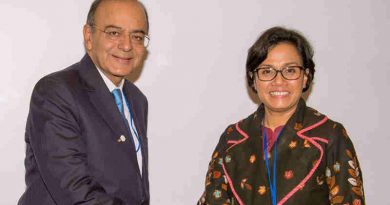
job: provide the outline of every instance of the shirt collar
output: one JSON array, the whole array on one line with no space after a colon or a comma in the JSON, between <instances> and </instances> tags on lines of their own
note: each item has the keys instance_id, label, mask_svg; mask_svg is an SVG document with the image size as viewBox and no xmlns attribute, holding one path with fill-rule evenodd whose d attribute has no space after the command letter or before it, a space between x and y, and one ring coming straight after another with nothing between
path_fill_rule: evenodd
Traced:
<instances>
[{"instance_id":1,"label":"shirt collar","mask_svg":"<svg viewBox=\"0 0 390 205\"><path fill-rule=\"evenodd\" d=\"M101 70L101 69L96 66L97 69L99 73L104 81L110 92L111 92L115 89L120 89L122 90L124 83L124 79L121 80L119 84L119 86L116 86Z\"/></svg>"}]
</instances>

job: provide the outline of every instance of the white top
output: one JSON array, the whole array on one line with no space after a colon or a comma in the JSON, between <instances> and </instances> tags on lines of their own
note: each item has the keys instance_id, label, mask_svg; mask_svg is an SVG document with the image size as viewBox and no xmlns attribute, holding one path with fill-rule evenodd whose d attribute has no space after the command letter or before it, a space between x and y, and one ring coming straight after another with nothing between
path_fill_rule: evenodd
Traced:
<instances>
[{"instance_id":1,"label":"white top","mask_svg":"<svg viewBox=\"0 0 390 205\"><path fill-rule=\"evenodd\" d=\"M130 126L130 131L135 145L135 149L137 149L140 143L137 137L138 135L134 121L134 119L130 117L130 112L129 108L126 103L127 101L124 96L123 91L122 91L124 83L124 79L123 78L117 87L98 67L97 71L98 70L101 76L111 93L115 89L120 89L122 95L122 99L124 110L125 116ZM142 154L141 150L142 148L141 146L137 153L136 152L140 173L142 176ZM131 129L132 126L135 129ZM131 123L130 121L131 118Z\"/></svg>"}]
</instances>

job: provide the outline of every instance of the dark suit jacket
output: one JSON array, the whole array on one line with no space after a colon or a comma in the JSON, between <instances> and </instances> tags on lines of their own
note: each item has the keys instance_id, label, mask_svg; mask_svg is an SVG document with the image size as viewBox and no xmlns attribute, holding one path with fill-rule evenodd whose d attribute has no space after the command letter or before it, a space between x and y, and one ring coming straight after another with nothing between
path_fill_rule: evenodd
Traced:
<instances>
[{"instance_id":1,"label":"dark suit jacket","mask_svg":"<svg viewBox=\"0 0 390 205\"><path fill-rule=\"evenodd\" d=\"M81 61L61 71L49 75L41 79L36 85L32 95L25 136L26 144L26 191L17 204L22 205L41 205L100 204L109 205L124 204L128 205L149 204L149 197L147 131L147 99L136 86L125 80L123 91L131 107L137 130L141 138L143 164L141 177L135 153L135 149L130 134L123 121L112 96L89 56L87 54ZM125 142L118 140L122 134L126 137Z\"/></svg>"}]
</instances>

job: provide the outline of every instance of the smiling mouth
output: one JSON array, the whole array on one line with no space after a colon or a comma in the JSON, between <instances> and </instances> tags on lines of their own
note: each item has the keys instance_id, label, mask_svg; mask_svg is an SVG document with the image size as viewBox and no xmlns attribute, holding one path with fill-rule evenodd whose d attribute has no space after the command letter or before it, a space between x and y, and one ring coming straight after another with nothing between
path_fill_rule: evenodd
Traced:
<instances>
[{"instance_id":1,"label":"smiling mouth","mask_svg":"<svg viewBox=\"0 0 390 205\"><path fill-rule=\"evenodd\" d=\"M283 91L274 91L269 93L271 94L269 95L274 96L285 96L289 94L289 92Z\"/></svg>"},{"instance_id":2,"label":"smiling mouth","mask_svg":"<svg viewBox=\"0 0 390 205\"><path fill-rule=\"evenodd\" d=\"M113 55L113 57L121 61L127 61L127 62L131 60L133 58L129 57L122 57Z\"/></svg>"}]
</instances>

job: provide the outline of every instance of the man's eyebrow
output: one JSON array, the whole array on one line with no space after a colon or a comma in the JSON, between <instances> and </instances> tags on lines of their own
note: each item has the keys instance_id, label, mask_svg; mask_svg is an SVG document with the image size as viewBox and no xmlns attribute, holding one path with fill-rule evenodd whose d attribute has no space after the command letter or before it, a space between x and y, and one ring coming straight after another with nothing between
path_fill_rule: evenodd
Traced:
<instances>
[{"instance_id":1,"label":"man's eyebrow","mask_svg":"<svg viewBox=\"0 0 390 205\"><path fill-rule=\"evenodd\" d=\"M139 33L146 34L146 32L145 31L141 29L136 29L138 30L133 30L132 33Z\"/></svg>"},{"instance_id":2,"label":"man's eyebrow","mask_svg":"<svg viewBox=\"0 0 390 205\"><path fill-rule=\"evenodd\" d=\"M108 25L104 27L106 28L105 29L111 28L112 29L117 29L124 30L123 28L115 25ZM147 33L143 30L141 29L137 29L130 32L135 33L140 33L145 34Z\"/></svg>"},{"instance_id":3,"label":"man's eyebrow","mask_svg":"<svg viewBox=\"0 0 390 205\"><path fill-rule=\"evenodd\" d=\"M110 28L119 29L123 30L121 27L113 25L109 25L105 26L105 29Z\"/></svg>"}]
</instances>

